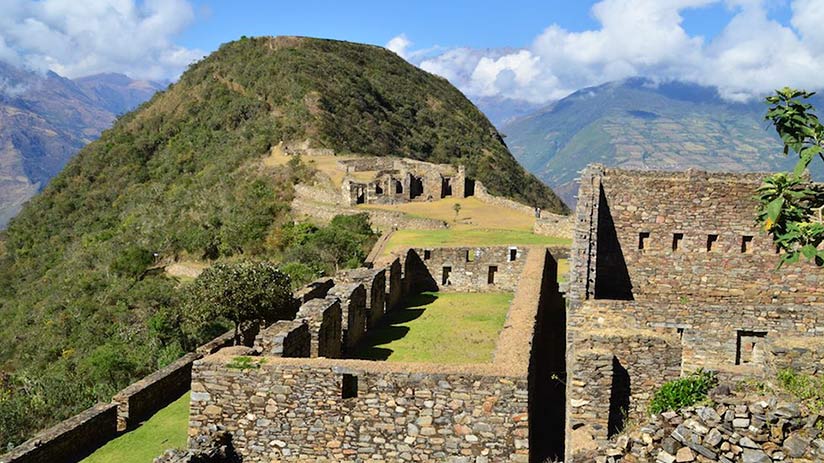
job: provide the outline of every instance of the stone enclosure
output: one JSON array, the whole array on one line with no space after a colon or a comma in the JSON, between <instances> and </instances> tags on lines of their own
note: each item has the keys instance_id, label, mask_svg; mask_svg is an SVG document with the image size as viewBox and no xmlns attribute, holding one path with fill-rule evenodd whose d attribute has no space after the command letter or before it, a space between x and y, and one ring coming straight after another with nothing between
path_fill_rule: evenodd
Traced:
<instances>
[{"instance_id":1,"label":"stone enclosure","mask_svg":"<svg viewBox=\"0 0 824 463\"><path fill-rule=\"evenodd\" d=\"M346 173L342 185L342 193L347 205L367 204L392 204L413 201L430 201L449 197L462 198L474 195L475 187L474 180L467 178L464 167L455 167L445 164L435 164L403 158L383 157L364 157L337 162Z\"/></svg>"},{"instance_id":2,"label":"stone enclosure","mask_svg":"<svg viewBox=\"0 0 824 463\"><path fill-rule=\"evenodd\" d=\"M222 351L196 363L193 372L189 436L204 436L227 430L243 462L298 461L541 461L531 449L532 441L549 442L552 428L537 418L544 431L531 427L530 401L547 386L535 383L540 379L530 375L530 365L541 360L529 355L536 318L549 311L563 312L563 301L558 292L554 257L544 248L491 247L487 248L459 248L411 249L384 268L342 272L327 293L302 303L294 321L277 323L261 331L256 340L256 350L264 354L240 361L236 351ZM346 358L354 336L363 336L387 312L399 306L388 303L425 290L446 290L442 285L429 286L441 276L442 264L457 259L454 265L456 275L463 274L448 290L489 291L487 266L497 266L500 277L497 290L518 290L494 359L487 364L447 365L356 360ZM543 448L546 457L559 456L559 448ZM308 353L301 358L287 358L286 352ZM528 272L532 277L520 286L517 279ZM543 292L556 294L556 298L541 298ZM482 280L471 277L472 273L482 274Z\"/></svg>"}]
</instances>

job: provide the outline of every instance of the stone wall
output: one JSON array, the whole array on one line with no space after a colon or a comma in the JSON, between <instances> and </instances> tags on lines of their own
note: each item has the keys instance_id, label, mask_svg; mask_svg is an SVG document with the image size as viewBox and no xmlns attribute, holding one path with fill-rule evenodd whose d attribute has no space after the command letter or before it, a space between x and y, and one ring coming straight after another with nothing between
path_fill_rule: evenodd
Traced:
<instances>
[{"instance_id":1,"label":"stone wall","mask_svg":"<svg viewBox=\"0 0 824 463\"><path fill-rule=\"evenodd\" d=\"M573 233L573 221L572 216L565 216L542 211L540 217L536 217L533 227L533 233L540 235L558 237L571 238Z\"/></svg>"},{"instance_id":2,"label":"stone wall","mask_svg":"<svg viewBox=\"0 0 824 463\"><path fill-rule=\"evenodd\" d=\"M394 258L387 268L388 274L387 286L386 303L385 311L387 312L398 307L401 303L401 299L403 295L402 290L402 266L399 258Z\"/></svg>"},{"instance_id":3,"label":"stone wall","mask_svg":"<svg viewBox=\"0 0 824 463\"><path fill-rule=\"evenodd\" d=\"M349 205L362 204L392 204L413 201L431 201L448 197L463 198L465 191L465 168L442 164L435 164L408 159L379 157L368 157L338 161L347 174L341 185L341 193L344 203ZM372 179L367 179L363 174L355 177L352 173L372 173Z\"/></svg>"},{"instance_id":4,"label":"stone wall","mask_svg":"<svg viewBox=\"0 0 824 463\"><path fill-rule=\"evenodd\" d=\"M0 456L0 463L34 463L79 461L110 440L118 434L117 427L117 404L98 404L42 432L4 455Z\"/></svg>"},{"instance_id":5,"label":"stone wall","mask_svg":"<svg viewBox=\"0 0 824 463\"><path fill-rule=\"evenodd\" d=\"M525 247L455 247L453 248L416 248L408 251L405 261L404 276L408 291L434 290L452 292L515 291L529 250Z\"/></svg>"},{"instance_id":6,"label":"stone wall","mask_svg":"<svg viewBox=\"0 0 824 463\"><path fill-rule=\"evenodd\" d=\"M475 185L475 192L474 196L480 200L489 204L495 205L511 209L520 211L527 214L534 215L536 209L532 206L523 204L507 198L493 195L488 192L482 182L476 180Z\"/></svg>"},{"instance_id":7,"label":"stone wall","mask_svg":"<svg viewBox=\"0 0 824 463\"><path fill-rule=\"evenodd\" d=\"M745 370L747 366L760 366L763 375L764 359L760 358L760 363L752 364L741 338L753 337L750 342L764 341L781 343L783 338L800 338L792 342L812 345L824 332L824 310L811 306L793 305L711 305L638 303L633 301L608 301L590 300L570 311L569 327L574 333L613 328L664 330L680 332L683 349L683 372L688 373L700 368L734 370L738 367Z\"/></svg>"},{"instance_id":8,"label":"stone wall","mask_svg":"<svg viewBox=\"0 0 824 463\"><path fill-rule=\"evenodd\" d=\"M821 336L809 337L780 336L772 338L768 337L764 338L763 350L765 355L764 360L768 367L769 375L773 376L784 370L791 370L795 372L810 375L818 375L824 372L824 341Z\"/></svg>"},{"instance_id":9,"label":"stone wall","mask_svg":"<svg viewBox=\"0 0 824 463\"><path fill-rule=\"evenodd\" d=\"M189 353L171 364L130 385L116 394L112 400L117 406L118 431L134 427L151 416L156 412L183 395L189 388L191 380L191 370L193 362L202 356L196 353Z\"/></svg>"},{"instance_id":10,"label":"stone wall","mask_svg":"<svg viewBox=\"0 0 824 463\"><path fill-rule=\"evenodd\" d=\"M315 202L297 196L291 203L292 212L298 217L302 216L316 223L327 224L337 215L352 215L367 212L372 226L382 231L388 231L394 229L443 229L448 227L445 221L421 217L414 217L398 211L370 209L345 208L332 204Z\"/></svg>"},{"instance_id":11,"label":"stone wall","mask_svg":"<svg viewBox=\"0 0 824 463\"><path fill-rule=\"evenodd\" d=\"M754 221L756 205L752 197L764 174L711 174L703 172L630 172L590 165L582 175L574 226L568 299L567 374L571 378L593 368L604 368L602 354L612 354L626 371L625 376L632 385L646 384L645 394L660 386L678 364L682 374L700 368L717 370L722 378L759 377L783 364L819 364L817 348L802 351L780 346L781 338L796 337L807 343L824 331L824 271L805 263L776 270L779 258L769 237L759 231ZM615 333L656 332L679 340L668 349L661 343L643 348L643 352L656 352L651 365L631 356L621 359L622 340L606 336L593 345L593 334L606 331ZM583 402L602 407L605 384L571 379L567 392L568 412L574 415ZM586 447L588 440L575 437L574 424L567 420L567 462L573 462L573 454ZM594 433L599 446L603 444L603 434ZM648 382L643 378L652 372Z\"/></svg>"},{"instance_id":12,"label":"stone wall","mask_svg":"<svg viewBox=\"0 0 824 463\"><path fill-rule=\"evenodd\" d=\"M235 447L246 461L361 461L374 460L399 461L474 461L478 462L529 461L527 383L525 378L499 376L489 372L473 373L471 368L417 367L362 361L296 361L269 357L256 368L240 371L224 366L232 359L217 355L196 363L190 415L190 436L221 426L233 434Z\"/></svg>"},{"instance_id":13,"label":"stone wall","mask_svg":"<svg viewBox=\"0 0 824 463\"><path fill-rule=\"evenodd\" d=\"M824 271L809 263L787 266L776 272L780 257L776 253L771 238L760 230L754 220L757 205L753 196L764 174L712 174L704 172L639 172L591 167L582 176L577 224L587 230L594 221L600 229L590 237L580 236L592 255L598 253L598 260L589 259L594 267L594 286L590 290L596 298L678 302L684 298L693 303L803 303L824 304Z\"/></svg>"},{"instance_id":14,"label":"stone wall","mask_svg":"<svg viewBox=\"0 0 824 463\"><path fill-rule=\"evenodd\" d=\"M298 319L296 320L286 320L277 322L261 331L256 338L254 346L257 352L267 356L286 357L310 357L311 353L311 334L309 330L309 325L307 319Z\"/></svg>"},{"instance_id":15,"label":"stone wall","mask_svg":"<svg viewBox=\"0 0 824 463\"><path fill-rule=\"evenodd\" d=\"M662 383L681 377L681 349L676 333L665 334L638 330L606 329L601 331L591 331L577 336L574 354L568 366L567 386L570 399L567 414L568 445L575 452L582 450L580 443L591 441L599 447L605 446L608 437L620 431L628 420L641 419L646 416L648 405L653 393ZM573 441L579 442L579 449L572 446Z\"/></svg>"},{"instance_id":16,"label":"stone wall","mask_svg":"<svg viewBox=\"0 0 824 463\"><path fill-rule=\"evenodd\" d=\"M342 350L341 338L342 328L341 302L335 297L328 297L321 299L313 299L302 305L298 311L297 318L307 318L311 337L311 357L319 357L337 358L341 356Z\"/></svg>"},{"instance_id":17,"label":"stone wall","mask_svg":"<svg viewBox=\"0 0 824 463\"><path fill-rule=\"evenodd\" d=\"M368 323L368 327L374 326L383 316L385 312L386 300L387 293L386 268L370 269L372 268L361 268L343 272L341 276L345 280L362 284L367 292L366 307Z\"/></svg>"},{"instance_id":18,"label":"stone wall","mask_svg":"<svg viewBox=\"0 0 824 463\"><path fill-rule=\"evenodd\" d=\"M366 291L362 283L350 283L337 286L330 291L330 296L337 297L340 301L342 321L342 348L344 353L350 352L366 333L368 315L367 317L366 301L367 299Z\"/></svg>"}]
</instances>

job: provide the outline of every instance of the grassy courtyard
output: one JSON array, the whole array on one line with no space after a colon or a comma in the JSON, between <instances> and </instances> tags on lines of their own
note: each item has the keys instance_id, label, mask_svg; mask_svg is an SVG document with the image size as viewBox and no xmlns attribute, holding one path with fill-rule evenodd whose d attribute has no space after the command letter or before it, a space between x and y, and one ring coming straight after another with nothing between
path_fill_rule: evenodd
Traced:
<instances>
[{"instance_id":1,"label":"grassy courtyard","mask_svg":"<svg viewBox=\"0 0 824 463\"><path fill-rule=\"evenodd\" d=\"M148 420L137 428L109 442L80 463L150 463L165 450L172 448L185 448L187 444L187 438L189 411L189 392L158 412Z\"/></svg>"},{"instance_id":2,"label":"grassy courtyard","mask_svg":"<svg viewBox=\"0 0 824 463\"><path fill-rule=\"evenodd\" d=\"M411 297L407 306L385 315L383 324L371 331L354 357L363 359L405 362L469 363L485 363L491 361L499 333L502 328L513 297L513 293L453 293L427 292Z\"/></svg>"},{"instance_id":3,"label":"grassy courtyard","mask_svg":"<svg viewBox=\"0 0 824 463\"><path fill-rule=\"evenodd\" d=\"M549 246L570 246L571 240L567 238L552 237L533 234L532 231L496 229L441 229L437 230L398 230L392 234L383 250L382 255L387 256L396 251L412 247L460 247L483 246L524 246L528 245Z\"/></svg>"}]
</instances>

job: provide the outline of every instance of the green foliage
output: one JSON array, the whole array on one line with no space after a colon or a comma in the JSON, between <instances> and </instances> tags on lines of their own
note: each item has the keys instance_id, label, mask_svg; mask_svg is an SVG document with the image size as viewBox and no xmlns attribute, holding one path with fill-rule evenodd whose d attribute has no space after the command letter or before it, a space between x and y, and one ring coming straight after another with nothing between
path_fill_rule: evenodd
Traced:
<instances>
[{"instance_id":1,"label":"green foliage","mask_svg":"<svg viewBox=\"0 0 824 463\"><path fill-rule=\"evenodd\" d=\"M756 193L761 205L757 219L772 235L777 247L783 252L781 263L795 263L802 257L824 267L824 250L817 249L824 240L824 219L821 214L824 209L824 190L811 188L802 176L813 160L817 157L824 161L824 127L819 120L812 105L802 101L812 97L814 93L785 87L765 99L770 106L765 118L772 123L784 143L785 156L791 150L800 156L792 173L777 173L766 178Z\"/></svg>"},{"instance_id":2,"label":"green foliage","mask_svg":"<svg viewBox=\"0 0 824 463\"><path fill-rule=\"evenodd\" d=\"M780 385L785 391L791 394L811 408L814 413L821 413L824 409L824 377L818 376L812 376L799 373L792 370L787 369L779 372L777 378Z\"/></svg>"},{"instance_id":3,"label":"green foliage","mask_svg":"<svg viewBox=\"0 0 824 463\"><path fill-rule=\"evenodd\" d=\"M661 386L654 394L650 404L650 413L656 414L666 411L674 410L693 405L706 399L708 393L710 389L717 385L717 379L715 373L699 369L699 370L685 377L670 381Z\"/></svg>"},{"instance_id":4,"label":"green foliage","mask_svg":"<svg viewBox=\"0 0 824 463\"><path fill-rule=\"evenodd\" d=\"M249 321L272 321L288 318L294 315L292 306L291 285L289 277L274 265L267 262L244 261L230 263L218 263L202 272L189 288L184 306L185 316L200 325L209 320L224 319L234 323L236 336L241 323Z\"/></svg>"},{"instance_id":5,"label":"green foliage","mask_svg":"<svg viewBox=\"0 0 824 463\"><path fill-rule=\"evenodd\" d=\"M346 216L340 215L333 218L328 226L322 227L299 223L285 225L281 234L284 265L283 270L296 278L296 285L300 286L311 281L324 273L331 273L341 268L354 268L360 266L377 237L370 225L367 213Z\"/></svg>"},{"instance_id":6,"label":"green foliage","mask_svg":"<svg viewBox=\"0 0 824 463\"><path fill-rule=\"evenodd\" d=\"M239 356L233 358L231 362L226 365L228 368L242 370L255 369L259 369L262 363L266 360L263 358L254 359L250 357L244 356Z\"/></svg>"}]
</instances>

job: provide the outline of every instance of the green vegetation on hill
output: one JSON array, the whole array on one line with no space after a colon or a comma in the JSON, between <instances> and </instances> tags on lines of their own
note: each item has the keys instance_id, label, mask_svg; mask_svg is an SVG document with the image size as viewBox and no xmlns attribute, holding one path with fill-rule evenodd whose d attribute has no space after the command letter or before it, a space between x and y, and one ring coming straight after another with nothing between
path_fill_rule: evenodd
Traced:
<instances>
[{"instance_id":1,"label":"green vegetation on hill","mask_svg":"<svg viewBox=\"0 0 824 463\"><path fill-rule=\"evenodd\" d=\"M564 208L551 191L516 163L487 119L445 80L417 69L392 53L376 47L333 41L296 38L258 38L232 42L189 69L177 83L119 121L80 152L8 226L5 253L0 256L0 364L0 448L18 443L36 431L111 395L228 327L226 319L204 326L184 327L181 323L181 291L188 282L169 277L161 268L177 259L212 261L253 258L275 261L298 283L360 262L374 239L363 216L333 221L330 226L317 228L293 223L289 208L294 184L311 178L312 170L297 158L285 165L267 166L262 161L280 141L310 140L312 145L348 152L403 155L429 161L462 164L492 192L557 211Z\"/></svg>"}]
</instances>

